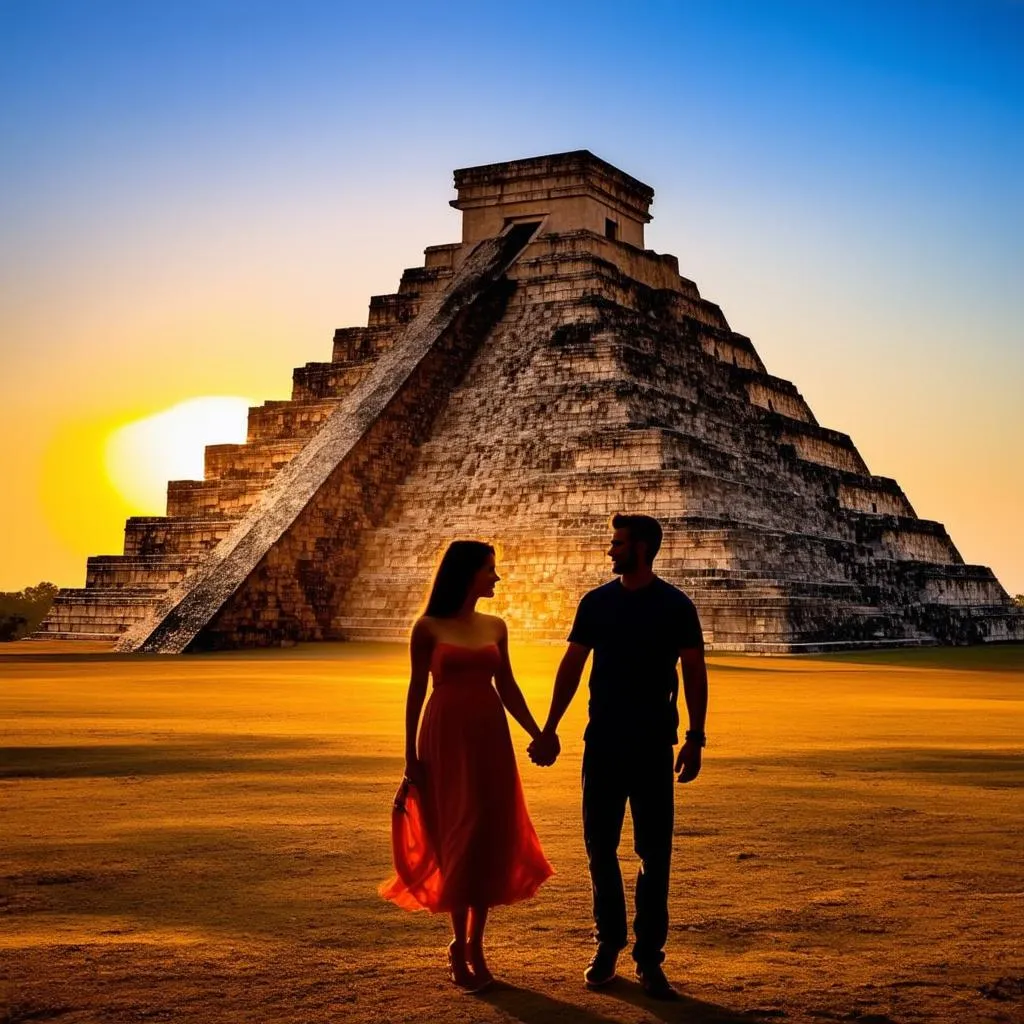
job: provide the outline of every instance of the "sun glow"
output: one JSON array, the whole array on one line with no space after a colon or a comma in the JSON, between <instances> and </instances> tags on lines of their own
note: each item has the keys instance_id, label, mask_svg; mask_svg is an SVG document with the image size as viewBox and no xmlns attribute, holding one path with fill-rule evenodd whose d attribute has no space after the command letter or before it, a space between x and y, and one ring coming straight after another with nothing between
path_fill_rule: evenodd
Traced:
<instances>
[{"instance_id":1,"label":"sun glow","mask_svg":"<svg viewBox=\"0 0 1024 1024\"><path fill-rule=\"evenodd\" d=\"M187 400L158 413L129 423L110 434L105 445L104 460L108 477L121 496L140 514L165 514L167 481L182 479L203 479L205 446L213 444L243 442L246 436L247 412L252 400L241 397L211 396Z\"/></svg>"}]
</instances>

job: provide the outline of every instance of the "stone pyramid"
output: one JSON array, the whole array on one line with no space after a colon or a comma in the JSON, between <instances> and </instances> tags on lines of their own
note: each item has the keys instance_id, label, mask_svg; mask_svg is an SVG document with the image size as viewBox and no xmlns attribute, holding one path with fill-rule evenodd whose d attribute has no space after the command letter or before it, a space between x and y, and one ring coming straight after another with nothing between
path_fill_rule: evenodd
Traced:
<instances>
[{"instance_id":1,"label":"stone pyramid","mask_svg":"<svg viewBox=\"0 0 1024 1024\"><path fill-rule=\"evenodd\" d=\"M820 425L794 385L767 372L749 339L732 331L721 311L678 273L677 260L643 248L654 190L584 150L455 171L456 207L463 215L462 242L426 248L424 266L404 271L398 293L371 298L367 326L336 331L332 359L295 370L292 398L250 409L247 443L207 448L205 480L170 482L166 517L129 519L123 555L89 558L85 589L63 591L38 636L119 638L119 649L165 652L325 639L403 640L421 606L441 549L454 537L487 538L498 545L503 582L492 605L518 639L564 640L580 593L610 578L606 549L609 515L618 510L657 515L667 532L656 570L696 599L709 646L717 649L782 653L876 644L953 643L1024 639L1024 617L987 567L966 565L940 523L919 519L896 481L872 475L847 435Z\"/></svg>"}]
</instances>

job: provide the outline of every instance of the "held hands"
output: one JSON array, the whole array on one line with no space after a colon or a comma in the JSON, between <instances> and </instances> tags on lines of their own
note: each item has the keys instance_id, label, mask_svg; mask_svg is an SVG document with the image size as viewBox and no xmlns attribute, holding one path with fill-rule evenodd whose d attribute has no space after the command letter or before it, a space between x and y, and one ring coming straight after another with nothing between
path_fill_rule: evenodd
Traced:
<instances>
[{"instance_id":1,"label":"held hands","mask_svg":"<svg viewBox=\"0 0 1024 1024\"><path fill-rule=\"evenodd\" d=\"M702 755L701 741L687 738L678 753L675 764L675 771L678 775L678 783L687 783L696 779L701 769Z\"/></svg>"},{"instance_id":2,"label":"held hands","mask_svg":"<svg viewBox=\"0 0 1024 1024\"><path fill-rule=\"evenodd\" d=\"M540 735L529 744L527 751L530 758L535 764L541 767L547 767L553 765L560 753L560 742L555 731L542 731Z\"/></svg>"}]
</instances>

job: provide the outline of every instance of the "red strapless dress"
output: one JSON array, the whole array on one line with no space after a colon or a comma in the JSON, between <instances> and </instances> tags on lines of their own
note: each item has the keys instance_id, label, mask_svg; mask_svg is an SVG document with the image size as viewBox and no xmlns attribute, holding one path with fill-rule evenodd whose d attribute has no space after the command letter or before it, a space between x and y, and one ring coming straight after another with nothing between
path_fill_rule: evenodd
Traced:
<instances>
[{"instance_id":1,"label":"red strapless dress","mask_svg":"<svg viewBox=\"0 0 1024 1024\"><path fill-rule=\"evenodd\" d=\"M410 786L403 811L393 813L392 841L396 876L380 886L380 895L409 910L449 911L455 907L507 905L530 897L553 872L543 853L526 808L505 711L492 681L501 659L497 645L469 648L442 642L435 646L431 667L434 688L425 708L418 741L418 755L426 774L422 793Z\"/></svg>"}]
</instances>

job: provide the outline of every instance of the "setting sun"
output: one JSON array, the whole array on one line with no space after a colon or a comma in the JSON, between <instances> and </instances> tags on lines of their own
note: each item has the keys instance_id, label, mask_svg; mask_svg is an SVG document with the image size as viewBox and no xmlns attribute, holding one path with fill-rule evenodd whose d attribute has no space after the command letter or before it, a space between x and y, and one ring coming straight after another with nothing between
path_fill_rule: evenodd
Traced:
<instances>
[{"instance_id":1,"label":"setting sun","mask_svg":"<svg viewBox=\"0 0 1024 1024\"><path fill-rule=\"evenodd\" d=\"M205 446L213 444L244 442L246 435L247 411L252 402L244 397L210 396L187 400L156 414L131 422L110 434L105 445L104 459L107 474L114 487L129 504L141 514L164 514L168 480L203 478Z\"/></svg>"}]
</instances>

